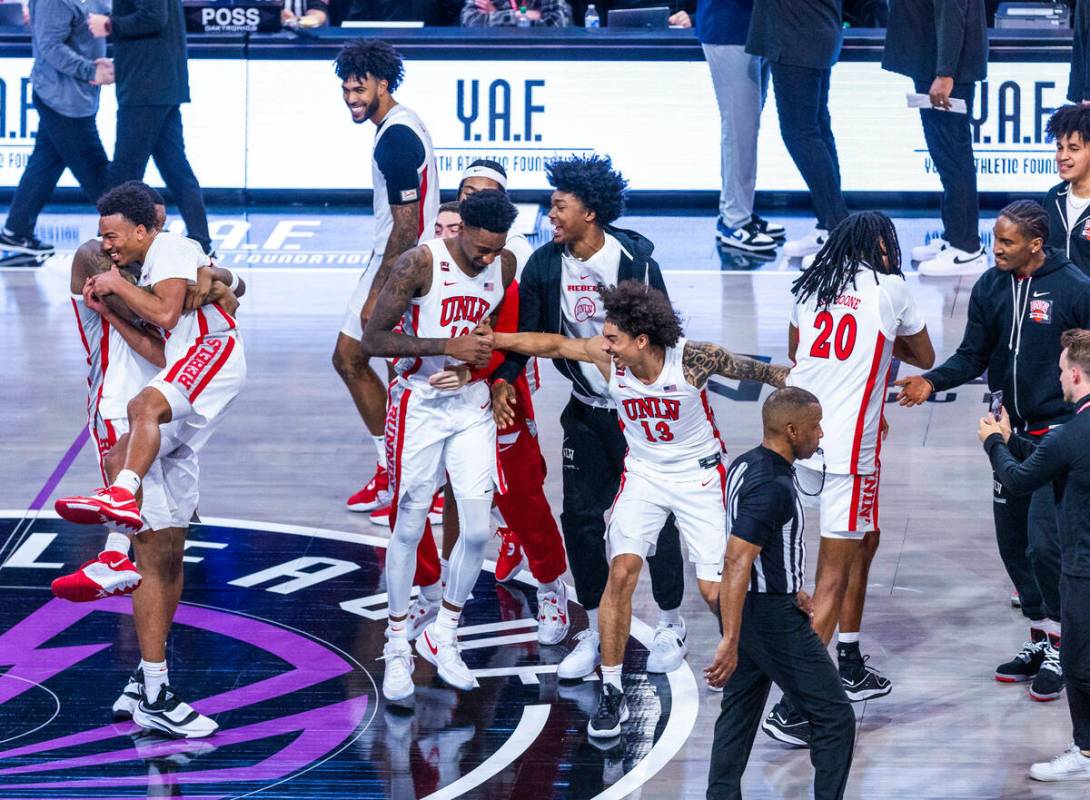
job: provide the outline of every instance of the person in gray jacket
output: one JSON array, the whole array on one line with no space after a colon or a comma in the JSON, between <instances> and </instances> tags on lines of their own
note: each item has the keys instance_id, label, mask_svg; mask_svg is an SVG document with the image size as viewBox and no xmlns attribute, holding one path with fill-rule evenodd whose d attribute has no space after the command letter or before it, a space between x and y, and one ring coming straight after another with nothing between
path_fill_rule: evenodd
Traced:
<instances>
[{"instance_id":1,"label":"person in gray jacket","mask_svg":"<svg viewBox=\"0 0 1090 800\"><path fill-rule=\"evenodd\" d=\"M39 241L34 234L38 215L49 200L65 168L69 168L87 195L94 201L105 191L108 160L96 126L100 86L114 82L113 64L106 56L106 43L93 37L85 21L86 13L108 10L107 0L30 0L33 102L39 118L35 146L15 192L4 228L0 233L0 250L44 257L54 252L53 246Z\"/></svg>"}]
</instances>

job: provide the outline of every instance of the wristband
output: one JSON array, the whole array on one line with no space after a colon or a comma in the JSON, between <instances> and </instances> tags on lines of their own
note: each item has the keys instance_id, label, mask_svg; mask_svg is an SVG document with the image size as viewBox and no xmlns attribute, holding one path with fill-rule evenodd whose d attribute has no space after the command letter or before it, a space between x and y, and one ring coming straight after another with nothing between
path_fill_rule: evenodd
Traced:
<instances>
[{"instance_id":1,"label":"wristband","mask_svg":"<svg viewBox=\"0 0 1090 800\"><path fill-rule=\"evenodd\" d=\"M229 285L229 289L233 292L237 289L241 282L240 276L232 271L231 273L232 277L231 281Z\"/></svg>"}]
</instances>

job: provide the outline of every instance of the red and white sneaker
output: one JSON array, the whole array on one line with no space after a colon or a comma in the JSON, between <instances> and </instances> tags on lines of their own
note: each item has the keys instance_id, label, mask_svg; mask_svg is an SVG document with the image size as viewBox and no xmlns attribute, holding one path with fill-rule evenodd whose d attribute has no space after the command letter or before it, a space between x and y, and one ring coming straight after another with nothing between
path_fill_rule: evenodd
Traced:
<instances>
[{"instance_id":1,"label":"red and white sneaker","mask_svg":"<svg viewBox=\"0 0 1090 800\"><path fill-rule=\"evenodd\" d=\"M392 504L388 502L384 505L372 511L369 515L369 520L371 524L381 526L390 527L390 521Z\"/></svg>"},{"instance_id":2,"label":"red and white sneaker","mask_svg":"<svg viewBox=\"0 0 1090 800\"><path fill-rule=\"evenodd\" d=\"M86 602L112 596L129 595L138 588L141 582L141 577L133 564L125 554L113 550L100 553L97 559L90 560L74 572L56 579L51 583L52 592L56 597L74 602Z\"/></svg>"},{"instance_id":3,"label":"red and white sneaker","mask_svg":"<svg viewBox=\"0 0 1090 800\"><path fill-rule=\"evenodd\" d=\"M445 502L443 491L441 490L434 495L431 509L427 517L434 527L443 525L443 514Z\"/></svg>"},{"instance_id":4,"label":"red and white sneaker","mask_svg":"<svg viewBox=\"0 0 1090 800\"><path fill-rule=\"evenodd\" d=\"M375 473L371 479L366 485L347 500L346 506L349 511L358 512L367 512L389 505L393 497L389 487L389 476L386 468L378 465Z\"/></svg>"},{"instance_id":5,"label":"red and white sneaker","mask_svg":"<svg viewBox=\"0 0 1090 800\"><path fill-rule=\"evenodd\" d=\"M57 499L54 510L64 519L77 524L93 525L112 522L137 532L144 527L134 495L121 487L112 486L98 489L89 496L76 496Z\"/></svg>"},{"instance_id":6,"label":"red and white sneaker","mask_svg":"<svg viewBox=\"0 0 1090 800\"><path fill-rule=\"evenodd\" d=\"M495 577L498 582L504 583L510 580L521 570L524 560L522 549L515 533L509 527L498 527L497 532L501 539L501 543L496 562Z\"/></svg>"}]
</instances>

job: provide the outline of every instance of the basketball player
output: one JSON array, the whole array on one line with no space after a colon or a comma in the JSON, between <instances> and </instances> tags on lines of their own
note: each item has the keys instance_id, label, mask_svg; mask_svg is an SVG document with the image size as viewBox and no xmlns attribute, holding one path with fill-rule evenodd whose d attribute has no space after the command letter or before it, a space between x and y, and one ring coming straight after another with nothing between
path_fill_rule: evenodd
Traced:
<instances>
[{"instance_id":1,"label":"basketball player","mask_svg":"<svg viewBox=\"0 0 1090 800\"><path fill-rule=\"evenodd\" d=\"M580 339L601 335L604 316L596 286L617 284L628 279L638 280L667 293L663 277L652 255L655 245L635 231L620 229L613 224L623 212L625 181L607 158L595 156L556 160L547 166L546 175L553 188L549 218L554 228L553 240L534 251L519 282L519 331L561 333ZM577 594L588 615L588 629L577 634L575 646L558 666L559 679L580 679L592 673L600 663L597 612L610 570L604 547L605 517L610 498L617 493L623 467L624 439L606 382L594 365L558 360L554 366L572 382L572 396L561 417L563 432L563 505L561 525ZM649 672L666 673L680 667L687 652L685 624L679 610L684 590L684 570L677 528L670 519L648 564L653 596L661 612L646 665ZM512 383L526 365L527 357L510 352L494 375L492 396L497 423L502 427L512 422L517 401Z\"/></svg>"},{"instance_id":2,"label":"basketball player","mask_svg":"<svg viewBox=\"0 0 1090 800\"><path fill-rule=\"evenodd\" d=\"M537 642L548 647L564 640L570 628L566 587L561 578L568 568L563 543L544 490L546 466L538 441L531 393L540 385L536 359L532 359L514 381L517 399L513 421L497 431L499 449L498 458L507 486L506 492L497 496L493 516L497 518L500 547L495 570L496 581L504 582L514 577L522 566L524 547L531 575L538 583ZM431 576L432 585L421 584L421 591L410 607L410 640L438 615L444 562L435 551L433 539L423 536L417 567L417 583L424 576ZM516 279L508 286L494 330L514 333L518 326L518 276L533 250L523 234L509 230L504 248L516 261ZM458 197L463 200L479 191L506 191L507 173L500 163L484 159L473 162L463 174ZM444 510L443 556L448 556L459 534L456 503L449 501ZM486 378L505 360L502 352L494 351L487 367L474 375Z\"/></svg>"},{"instance_id":3,"label":"basketball player","mask_svg":"<svg viewBox=\"0 0 1090 800\"><path fill-rule=\"evenodd\" d=\"M434 228L434 238L441 239L455 238L461 230L461 218L458 201L450 201L440 205L438 211Z\"/></svg>"},{"instance_id":4,"label":"basketball player","mask_svg":"<svg viewBox=\"0 0 1090 800\"><path fill-rule=\"evenodd\" d=\"M878 521L881 435L885 389L892 356L925 370L934 364L934 352L923 318L901 274L900 247L892 221L880 212L855 213L835 227L813 264L791 287L795 298L788 338L789 357L795 362L788 383L816 394L824 410L825 452L800 460L794 465L803 497L820 498L821 535L815 588L813 628L827 646L839 622L838 657L840 674L848 697L854 702L882 696L891 692L891 682L866 664L858 643L870 564L878 547L880 530ZM766 734L798 746L809 741L809 723L781 702L763 723Z\"/></svg>"},{"instance_id":5,"label":"basketball player","mask_svg":"<svg viewBox=\"0 0 1090 800\"><path fill-rule=\"evenodd\" d=\"M423 235L433 229L439 206L438 172L429 132L415 112L397 103L393 95L405 74L400 53L383 41L359 39L344 45L337 57L334 70L341 81L343 99L355 124L371 122L376 126L372 163L375 236L371 261L350 298L333 356L333 365L344 382L374 442L377 458L376 474L346 502L350 511L369 512L389 506L391 496L385 460L386 445L384 441L387 383L369 365L371 355L361 346L362 328L373 311L376 299L398 257L417 245Z\"/></svg>"},{"instance_id":6,"label":"basketball player","mask_svg":"<svg viewBox=\"0 0 1090 800\"><path fill-rule=\"evenodd\" d=\"M652 553L668 515L674 515L695 566L700 593L714 615L718 612L719 584L726 541L725 472L721 457L724 451L707 398L706 383L712 374L734 379L757 380L782 388L788 369L741 357L713 344L685 340L680 319L663 293L636 281L626 281L614 288L599 287L605 313L603 335L587 339L570 339L554 333L495 334L495 347L544 357L591 363L599 370L616 405L627 448L619 490L609 514L606 536L611 567L599 614L603 688L596 711L587 725L589 736L603 738L618 736L629 714L622 686L622 665L631 622L631 601L645 559Z\"/></svg>"},{"instance_id":7,"label":"basketball player","mask_svg":"<svg viewBox=\"0 0 1090 800\"><path fill-rule=\"evenodd\" d=\"M463 229L456 239L429 241L401 256L364 330L363 346L374 355L395 358L401 394L388 423L397 516L387 552L388 621L383 694L391 703L409 699L414 691L407 619L415 558L440 469L449 475L461 520L461 534L452 551L443 602L436 621L428 625L417 640L417 653L437 666L439 676L454 687L468 691L477 683L457 652L456 633L461 611L480 572L490 531L489 519L494 486L502 486L496 463L496 435L486 383L477 380L452 391L435 388L428 378L446 370L451 360L479 367L489 362L493 337L488 325L514 275L514 258L504 251L507 233L518 212L501 191L479 192L462 202Z\"/></svg>"}]
</instances>

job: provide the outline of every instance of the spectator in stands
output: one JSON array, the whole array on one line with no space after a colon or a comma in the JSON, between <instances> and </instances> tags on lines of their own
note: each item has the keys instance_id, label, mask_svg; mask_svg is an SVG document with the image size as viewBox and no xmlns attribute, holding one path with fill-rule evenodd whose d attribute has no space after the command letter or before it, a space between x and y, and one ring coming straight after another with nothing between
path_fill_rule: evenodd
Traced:
<instances>
[{"instance_id":1,"label":"spectator in stands","mask_svg":"<svg viewBox=\"0 0 1090 800\"><path fill-rule=\"evenodd\" d=\"M458 11L461 7L461 0L332 0L331 11L333 25L340 25L342 21L410 21L423 22L426 26L447 25L457 24Z\"/></svg>"},{"instance_id":2,"label":"spectator in stands","mask_svg":"<svg viewBox=\"0 0 1090 800\"><path fill-rule=\"evenodd\" d=\"M462 220L460 212L460 203L456 201L448 201L439 206L434 229L435 238L444 239L454 238L460 233L462 226Z\"/></svg>"},{"instance_id":3,"label":"spectator in stands","mask_svg":"<svg viewBox=\"0 0 1090 800\"><path fill-rule=\"evenodd\" d=\"M185 150L181 104L190 102L186 33L182 0L114 0L110 15L88 14L86 23L94 36L111 38L117 73L117 135L113 160L108 171L108 183L113 187L130 180L143 180L149 158L153 158L183 217L188 237L199 243L206 253L213 252L201 187L189 163Z\"/></svg>"},{"instance_id":4,"label":"spectator in stands","mask_svg":"<svg viewBox=\"0 0 1090 800\"><path fill-rule=\"evenodd\" d=\"M284 0L284 5L282 11L282 23L287 27L315 28L327 25L329 18L329 3L325 0Z\"/></svg>"},{"instance_id":5,"label":"spectator in stands","mask_svg":"<svg viewBox=\"0 0 1090 800\"><path fill-rule=\"evenodd\" d=\"M461 22L463 26L490 27L518 26L523 7L526 9L525 15L532 26L565 27L571 24L571 10L566 0L466 0L461 12Z\"/></svg>"},{"instance_id":6,"label":"spectator in stands","mask_svg":"<svg viewBox=\"0 0 1090 800\"><path fill-rule=\"evenodd\" d=\"M585 9L592 1L600 16L602 26L608 26L608 16L611 10L619 10L667 7L670 13L668 25L686 28L692 27L692 17L696 14L697 0L630 0L574 0L570 5L572 12L572 25L584 26Z\"/></svg>"},{"instance_id":7,"label":"spectator in stands","mask_svg":"<svg viewBox=\"0 0 1090 800\"><path fill-rule=\"evenodd\" d=\"M109 8L105 0L83 3L78 0L35 0L31 30L33 102L39 117L35 146L14 194L6 223L0 235L0 251L19 253L43 257L53 252L53 246L40 241L33 235L37 219L67 165L93 202L105 191L108 160L99 136L95 120L99 105L100 86L114 82L113 63L106 58L105 43L92 36L85 22L86 12L101 12Z\"/></svg>"}]
</instances>

